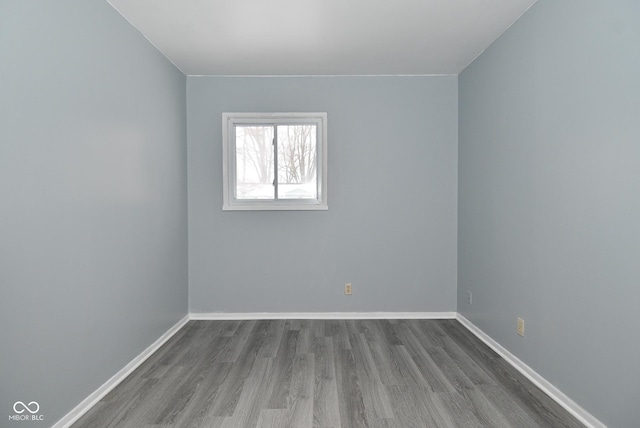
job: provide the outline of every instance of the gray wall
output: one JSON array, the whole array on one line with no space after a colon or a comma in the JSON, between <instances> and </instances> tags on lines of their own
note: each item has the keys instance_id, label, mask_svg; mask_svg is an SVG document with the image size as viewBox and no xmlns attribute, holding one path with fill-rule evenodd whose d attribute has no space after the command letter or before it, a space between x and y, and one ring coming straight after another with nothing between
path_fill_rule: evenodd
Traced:
<instances>
[{"instance_id":1,"label":"gray wall","mask_svg":"<svg viewBox=\"0 0 640 428\"><path fill-rule=\"evenodd\" d=\"M458 309L461 313L610 427L638 427L640 395L640 341L634 328L640 297L640 5L634 1L539 0L532 9L459 76L460 105L459 150L459 228ZM526 337L516 336L517 316L525 318ZM473 291L473 305L466 304L467 290Z\"/></svg>"},{"instance_id":2,"label":"gray wall","mask_svg":"<svg viewBox=\"0 0 640 428\"><path fill-rule=\"evenodd\" d=\"M189 205L189 263L190 311L197 312L401 311L456 311L457 77L309 77L261 78L187 77ZM269 112L324 111L328 113L329 210L320 212L222 212L222 174L221 113L246 111ZM343 291L345 282L353 282L353 295L347 298Z\"/></svg>"},{"instance_id":3,"label":"gray wall","mask_svg":"<svg viewBox=\"0 0 640 428\"><path fill-rule=\"evenodd\" d=\"M104 0L1 0L0 5L0 419L1 426L51 426L164 333L187 313L187 226L185 78ZM13 423L8 420L14 401L38 401L44 423Z\"/></svg>"}]
</instances>

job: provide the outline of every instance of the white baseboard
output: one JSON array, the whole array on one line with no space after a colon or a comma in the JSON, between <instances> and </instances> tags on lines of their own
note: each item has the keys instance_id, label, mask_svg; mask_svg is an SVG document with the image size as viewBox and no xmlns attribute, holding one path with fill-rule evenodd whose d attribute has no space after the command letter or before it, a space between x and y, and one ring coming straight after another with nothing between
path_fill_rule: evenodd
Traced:
<instances>
[{"instance_id":1,"label":"white baseboard","mask_svg":"<svg viewBox=\"0 0 640 428\"><path fill-rule=\"evenodd\" d=\"M187 315L173 326L151 345L119 371L60 420L51 427L54 428L68 428L97 403L108 393L121 382L156 351L176 333L190 320L189 315Z\"/></svg>"},{"instance_id":2,"label":"white baseboard","mask_svg":"<svg viewBox=\"0 0 640 428\"><path fill-rule=\"evenodd\" d=\"M278 319L456 319L457 312L281 312L232 313L220 312L214 312L212 313L190 313L190 319L195 320L255 320Z\"/></svg>"},{"instance_id":3,"label":"white baseboard","mask_svg":"<svg viewBox=\"0 0 640 428\"><path fill-rule=\"evenodd\" d=\"M497 342L468 320L462 315L458 313L456 319L464 326L498 354L551 398L589 428L608 428L604 424L576 403L561 391L543 377Z\"/></svg>"}]
</instances>

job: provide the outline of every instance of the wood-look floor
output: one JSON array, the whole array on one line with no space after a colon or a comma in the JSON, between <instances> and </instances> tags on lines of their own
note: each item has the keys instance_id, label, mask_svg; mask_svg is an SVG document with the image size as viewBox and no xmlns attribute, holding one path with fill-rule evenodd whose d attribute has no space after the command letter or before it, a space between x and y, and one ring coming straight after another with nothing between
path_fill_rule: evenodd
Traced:
<instances>
[{"instance_id":1,"label":"wood-look floor","mask_svg":"<svg viewBox=\"0 0 640 428\"><path fill-rule=\"evenodd\" d=\"M322 428L377 427L578 427L582 425L455 320L256 320L250 321L191 321L158 351L74 424L73 428L132 427L234 427L318 427Z\"/></svg>"}]
</instances>

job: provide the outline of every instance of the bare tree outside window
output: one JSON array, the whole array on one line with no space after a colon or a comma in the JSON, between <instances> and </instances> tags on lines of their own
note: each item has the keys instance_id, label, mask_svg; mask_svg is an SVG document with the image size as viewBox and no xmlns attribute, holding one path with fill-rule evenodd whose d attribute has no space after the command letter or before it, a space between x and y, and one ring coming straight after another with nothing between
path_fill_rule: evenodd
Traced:
<instances>
[{"instance_id":1,"label":"bare tree outside window","mask_svg":"<svg viewBox=\"0 0 640 428\"><path fill-rule=\"evenodd\" d=\"M301 199L316 198L317 162L316 125L258 125L247 126L243 125L235 127L236 141L236 161L237 199L273 199L275 194L274 177L274 129L277 129L277 135L278 171L277 176L279 188L278 199Z\"/></svg>"},{"instance_id":2,"label":"bare tree outside window","mask_svg":"<svg viewBox=\"0 0 640 428\"><path fill-rule=\"evenodd\" d=\"M316 125L282 125L277 127L278 143L278 181L281 186L281 191L279 196L283 199L303 199L316 197L316 150Z\"/></svg>"},{"instance_id":3,"label":"bare tree outside window","mask_svg":"<svg viewBox=\"0 0 640 428\"><path fill-rule=\"evenodd\" d=\"M270 126L236 126L236 145L237 199L274 199L274 189L273 185L274 175L274 153L273 146L274 128Z\"/></svg>"}]
</instances>

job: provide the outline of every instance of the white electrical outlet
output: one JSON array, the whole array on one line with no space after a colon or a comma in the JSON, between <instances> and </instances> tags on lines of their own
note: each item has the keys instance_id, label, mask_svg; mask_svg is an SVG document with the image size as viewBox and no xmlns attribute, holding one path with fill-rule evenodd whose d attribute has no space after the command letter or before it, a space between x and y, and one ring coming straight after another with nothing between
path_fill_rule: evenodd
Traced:
<instances>
[{"instance_id":1,"label":"white electrical outlet","mask_svg":"<svg viewBox=\"0 0 640 428\"><path fill-rule=\"evenodd\" d=\"M352 284L350 283L346 283L345 286L344 291L345 295L351 295L352 293Z\"/></svg>"},{"instance_id":2,"label":"white electrical outlet","mask_svg":"<svg viewBox=\"0 0 640 428\"><path fill-rule=\"evenodd\" d=\"M521 336L524 336L524 321L522 318L518 318L517 321L517 334Z\"/></svg>"}]
</instances>

